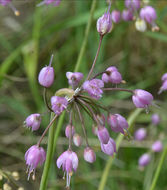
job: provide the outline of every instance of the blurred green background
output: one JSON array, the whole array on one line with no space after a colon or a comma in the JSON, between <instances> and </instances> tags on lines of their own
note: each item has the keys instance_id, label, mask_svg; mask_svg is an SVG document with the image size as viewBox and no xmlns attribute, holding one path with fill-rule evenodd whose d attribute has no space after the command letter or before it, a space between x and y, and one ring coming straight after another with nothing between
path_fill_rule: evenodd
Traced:
<instances>
[{"instance_id":1,"label":"blurred green background","mask_svg":"<svg viewBox=\"0 0 167 190\"><path fill-rule=\"evenodd\" d=\"M12 11L7 7L0 7L0 121L0 175L6 175L9 181L4 177L0 181L0 187L7 182L13 189L17 189L12 183L12 181L25 189L38 190L43 167L38 167L35 181L27 181L26 167L24 159L24 153L30 146L36 143L49 121L49 113L44 116L40 130L34 133L23 127L23 122L29 114L38 112L43 113L47 110L42 99L42 87L38 84L37 77L38 73L42 67L48 64L51 54L54 54L53 66L55 69L55 82L49 91L49 98L60 88L68 87L65 72L74 70L77 60L85 35L85 30L89 17L92 0L66 0L62 1L59 7L46 6L36 7L36 1L25 1L14 1L13 3L21 13L20 17L15 17ZM134 89L139 88L145 89L151 92L160 108L152 107L148 115L143 111L136 119L132 132L140 127L145 127L149 130L147 139L141 143L124 139L107 177L107 182L104 190L123 190L149 190L154 175L160 160L161 153L154 155L150 164L143 172L138 169L138 159L140 155L148 151L153 141L157 139L162 139L165 147L167 140L166 135L167 117L166 119L167 102L167 93L165 92L159 96L157 95L161 82L161 75L167 71L167 0L154 0L150 3L156 8L158 16L157 23L160 28L159 32L153 33L150 28L146 33L137 32L135 28L134 22L122 22L114 26L113 31L108 35L104 39L98 60L95 69L95 73L105 70L108 66L113 65L117 66L122 74L123 78L126 82L122 87ZM92 133L91 124L88 118L85 118L90 143L97 153L97 160L93 165L86 163L83 159L83 147L73 149L78 153L79 159L79 167L76 174L72 176L71 189L81 189L93 190L98 189L99 183L106 164L109 157L105 155L100 151L100 147L96 137ZM102 15L107 8L106 2L102 0L97 0L93 19L88 37L87 45L80 64L79 71L84 73L85 77L89 70L97 49L99 37L96 28L96 21L98 17ZM51 167L48 184L48 190L61 189L65 189L65 182L62 178L63 172L56 167L56 158L67 148L68 142L65 138L64 129L69 119L66 115L60 134L55 151L54 160ZM111 113L121 113L127 118L135 108L128 93L122 92L108 93L102 99L104 105L111 106ZM166 178L167 168L167 159L164 160L156 186L155 190L167 190ZM160 113L162 120L156 131L156 134L152 135L152 133L155 129L150 123L151 114L155 112ZM116 0L117 9L123 10L124 6L124 0ZM16 170L20 176L17 182L10 174ZM78 132L81 133L80 124L76 123ZM110 131L111 136L115 139L118 136ZM45 150L46 149L47 138L43 140ZM114 9L115 5L111 7Z\"/></svg>"}]
</instances>

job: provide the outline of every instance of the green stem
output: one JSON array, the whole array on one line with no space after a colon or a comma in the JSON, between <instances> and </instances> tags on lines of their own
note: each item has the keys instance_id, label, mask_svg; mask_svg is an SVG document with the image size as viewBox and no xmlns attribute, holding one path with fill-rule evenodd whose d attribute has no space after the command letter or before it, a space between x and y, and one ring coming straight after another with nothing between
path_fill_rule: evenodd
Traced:
<instances>
[{"instance_id":1,"label":"green stem","mask_svg":"<svg viewBox=\"0 0 167 190\"><path fill-rule=\"evenodd\" d=\"M114 156L109 158L104 169L100 182L98 189L99 190L104 190L107 180L109 173L111 169L111 167L116 156L114 154ZM142 109L136 109L129 117L128 119L129 129L131 129L135 120L140 113L141 113ZM122 141L124 137L124 135L120 134L119 134L116 140L117 150L117 152L119 148Z\"/></svg>"},{"instance_id":2,"label":"green stem","mask_svg":"<svg viewBox=\"0 0 167 190\"><path fill-rule=\"evenodd\" d=\"M65 112L63 112L60 117L58 121L57 128L56 126L56 131L52 131L54 127L51 127L49 131L49 136L48 145L46 163L45 163L43 172L40 186L40 190L45 190L47 189L48 177L50 167L53 156L53 154L55 150L57 142L58 137L64 120L65 114ZM86 27L84 39L81 47L79 55L77 61L74 71L75 72L77 72L79 69L81 65L81 61L85 52L89 34L91 25L92 22L95 9L95 7L97 0L93 0L92 5L91 4L90 16Z\"/></svg>"},{"instance_id":3,"label":"green stem","mask_svg":"<svg viewBox=\"0 0 167 190\"><path fill-rule=\"evenodd\" d=\"M54 123L53 123L49 130L48 144L47 151L46 159L43 172L41 181L40 186L40 190L45 190L47 186L48 177L50 166L52 159L53 155L54 141L54 136L55 130ZM54 117L54 113L51 114L51 120L49 121L52 121Z\"/></svg>"},{"instance_id":4,"label":"green stem","mask_svg":"<svg viewBox=\"0 0 167 190\"><path fill-rule=\"evenodd\" d=\"M161 157L157 168L154 176L153 179L152 183L149 190L154 190L156 186L157 181L160 174L160 172L162 168L163 163L165 159L167 152L167 146L166 146L163 151Z\"/></svg>"}]
</instances>

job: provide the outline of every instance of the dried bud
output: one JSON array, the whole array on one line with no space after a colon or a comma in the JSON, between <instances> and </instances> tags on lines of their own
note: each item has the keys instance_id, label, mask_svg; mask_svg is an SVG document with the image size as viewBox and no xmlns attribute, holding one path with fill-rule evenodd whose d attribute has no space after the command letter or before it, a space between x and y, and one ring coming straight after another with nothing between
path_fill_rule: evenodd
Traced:
<instances>
[{"instance_id":1,"label":"dried bud","mask_svg":"<svg viewBox=\"0 0 167 190\"><path fill-rule=\"evenodd\" d=\"M74 126L67 125L65 131L65 135L68 139L70 137L71 129L72 127L72 138L75 132L75 130Z\"/></svg>"},{"instance_id":2,"label":"dried bud","mask_svg":"<svg viewBox=\"0 0 167 190\"><path fill-rule=\"evenodd\" d=\"M81 146L82 142L82 139L80 135L76 133L75 133L73 137L73 143L76 144L74 145L78 147Z\"/></svg>"},{"instance_id":3,"label":"dried bud","mask_svg":"<svg viewBox=\"0 0 167 190\"><path fill-rule=\"evenodd\" d=\"M96 155L94 151L89 147L88 147L84 149L84 160L90 163L91 163L95 162L96 158Z\"/></svg>"}]
</instances>

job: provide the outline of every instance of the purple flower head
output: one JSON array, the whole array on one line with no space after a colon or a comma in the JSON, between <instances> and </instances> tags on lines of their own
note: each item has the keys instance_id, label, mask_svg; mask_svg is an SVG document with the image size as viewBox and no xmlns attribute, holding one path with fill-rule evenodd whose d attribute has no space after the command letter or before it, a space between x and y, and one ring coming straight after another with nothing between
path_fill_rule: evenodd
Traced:
<instances>
[{"instance_id":1,"label":"purple flower head","mask_svg":"<svg viewBox=\"0 0 167 190\"><path fill-rule=\"evenodd\" d=\"M161 152L163 148L162 142L158 140L156 141L152 144L151 150L152 148L152 151L157 152Z\"/></svg>"},{"instance_id":2,"label":"purple flower head","mask_svg":"<svg viewBox=\"0 0 167 190\"><path fill-rule=\"evenodd\" d=\"M74 126L67 125L65 131L65 135L68 139L70 137L71 129L72 127L72 137L75 133L75 129Z\"/></svg>"},{"instance_id":3,"label":"purple flower head","mask_svg":"<svg viewBox=\"0 0 167 190\"><path fill-rule=\"evenodd\" d=\"M121 19L121 12L118 10L113 10L111 14L112 21L115 23L119 23Z\"/></svg>"},{"instance_id":4,"label":"purple flower head","mask_svg":"<svg viewBox=\"0 0 167 190\"><path fill-rule=\"evenodd\" d=\"M68 150L66 151L60 155L58 159L57 160L57 166L60 170L61 166L66 175L67 184L66 185L68 188L70 185L70 181L72 174L73 170L75 172L77 170L78 164L78 158L76 153L70 150Z\"/></svg>"},{"instance_id":5,"label":"purple flower head","mask_svg":"<svg viewBox=\"0 0 167 190\"><path fill-rule=\"evenodd\" d=\"M124 117L119 114L115 114L111 115L111 113L108 117L108 123L113 131L116 132L122 132L120 133L125 134L124 130L127 130L128 128L128 123Z\"/></svg>"},{"instance_id":6,"label":"purple flower head","mask_svg":"<svg viewBox=\"0 0 167 190\"><path fill-rule=\"evenodd\" d=\"M154 24L157 17L157 16L156 12L154 8L150 6L146 6L140 10L140 18L144 20L150 24Z\"/></svg>"},{"instance_id":7,"label":"purple flower head","mask_svg":"<svg viewBox=\"0 0 167 190\"><path fill-rule=\"evenodd\" d=\"M130 10L123 10L122 15L122 19L125 21L132 21L133 19L133 12Z\"/></svg>"},{"instance_id":8,"label":"purple flower head","mask_svg":"<svg viewBox=\"0 0 167 190\"><path fill-rule=\"evenodd\" d=\"M68 102L66 98L57 96L53 96L52 98L51 96L51 100L52 110L56 113L54 114L60 115L63 110L66 109L66 108L68 104Z\"/></svg>"},{"instance_id":9,"label":"purple flower head","mask_svg":"<svg viewBox=\"0 0 167 190\"><path fill-rule=\"evenodd\" d=\"M120 73L118 71L116 67L112 66L108 68L107 67L106 73L103 74L102 77L103 82L107 83L110 82L114 84L118 84L121 83L122 79L122 77Z\"/></svg>"},{"instance_id":10,"label":"purple flower head","mask_svg":"<svg viewBox=\"0 0 167 190\"><path fill-rule=\"evenodd\" d=\"M125 4L126 8L133 10L131 11L138 10L140 7L140 0L125 0Z\"/></svg>"},{"instance_id":11,"label":"purple flower head","mask_svg":"<svg viewBox=\"0 0 167 190\"><path fill-rule=\"evenodd\" d=\"M61 1L62 0L44 0L44 4L48 5L51 4L54 6L59 6L59 5Z\"/></svg>"},{"instance_id":12,"label":"purple flower head","mask_svg":"<svg viewBox=\"0 0 167 190\"><path fill-rule=\"evenodd\" d=\"M149 164L151 159L150 154L146 153L144 154L140 157L138 162L139 166L143 167Z\"/></svg>"},{"instance_id":13,"label":"purple flower head","mask_svg":"<svg viewBox=\"0 0 167 190\"><path fill-rule=\"evenodd\" d=\"M103 92L101 88L105 87L104 86L104 84L102 80L98 79L93 79L89 81L85 81L83 84L83 89L87 91L90 96L95 99L98 99L102 97L102 94Z\"/></svg>"},{"instance_id":14,"label":"purple flower head","mask_svg":"<svg viewBox=\"0 0 167 190\"><path fill-rule=\"evenodd\" d=\"M26 118L25 123L25 124L28 128L32 128L32 131L35 131L39 129L41 122L41 115L37 113L33 114L32 114Z\"/></svg>"},{"instance_id":15,"label":"purple flower head","mask_svg":"<svg viewBox=\"0 0 167 190\"><path fill-rule=\"evenodd\" d=\"M84 160L90 163L91 163L95 162L96 158L96 154L95 153L90 147L86 147L84 150Z\"/></svg>"},{"instance_id":16,"label":"purple flower head","mask_svg":"<svg viewBox=\"0 0 167 190\"><path fill-rule=\"evenodd\" d=\"M44 163L46 156L44 149L41 147L36 146L38 145L34 145L30 147L25 154L25 159L27 167L28 173L28 180L29 178L31 173L33 172L33 178L35 178L35 169L37 168L38 164L42 165Z\"/></svg>"},{"instance_id":17,"label":"purple flower head","mask_svg":"<svg viewBox=\"0 0 167 190\"><path fill-rule=\"evenodd\" d=\"M161 86L159 91L158 94L162 93L162 92L167 90L167 80L165 80L162 84L162 86Z\"/></svg>"},{"instance_id":18,"label":"purple flower head","mask_svg":"<svg viewBox=\"0 0 167 190\"><path fill-rule=\"evenodd\" d=\"M103 144L107 144L110 138L108 131L105 127L101 126L100 127L99 125L97 134L99 141Z\"/></svg>"},{"instance_id":19,"label":"purple flower head","mask_svg":"<svg viewBox=\"0 0 167 190\"><path fill-rule=\"evenodd\" d=\"M0 0L0 4L3 6L5 6L9 4L12 0Z\"/></svg>"},{"instance_id":20,"label":"purple flower head","mask_svg":"<svg viewBox=\"0 0 167 190\"><path fill-rule=\"evenodd\" d=\"M75 145L75 146L79 147L82 143L82 139L80 135L76 133L75 133L73 137L73 142Z\"/></svg>"},{"instance_id":21,"label":"purple flower head","mask_svg":"<svg viewBox=\"0 0 167 190\"><path fill-rule=\"evenodd\" d=\"M97 31L98 31L100 35L104 35L111 32L112 28L112 21L111 16L109 12L108 10L108 12L103 14L97 21Z\"/></svg>"},{"instance_id":22,"label":"purple flower head","mask_svg":"<svg viewBox=\"0 0 167 190\"><path fill-rule=\"evenodd\" d=\"M68 73L67 71L66 76L68 80L69 85L73 86L74 87L78 86L79 82L83 79L83 74L79 72L73 72L75 73L69 72Z\"/></svg>"},{"instance_id":23,"label":"purple flower head","mask_svg":"<svg viewBox=\"0 0 167 190\"><path fill-rule=\"evenodd\" d=\"M134 91L134 95L132 97L133 102L137 108L147 108L150 104L151 106L152 100L153 102L153 98L152 94L144 90L138 89L137 89Z\"/></svg>"},{"instance_id":24,"label":"purple flower head","mask_svg":"<svg viewBox=\"0 0 167 190\"><path fill-rule=\"evenodd\" d=\"M101 142L101 149L104 153L108 155L113 156L114 152L116 153L116 146L115 141L111 138L110 138L107 144L102 144Z\"/></svg>"},{"instance_id":25,"label":"purple flower head","mask_svg":"<svg viewBox=\"0 0 167 190\"><path fill-rule=\"evenodd\" d=\"M166 73L162 75L161 79L163 82L167 80L167 73Z\"/></svg>"},{"instance_id":26,"label":"purple flower head","mask_svg":"<svg viewBox=\"0 0 167 190\"><path fill-rule=\"evenodd\" d=\"M49 66L47 66L43 68L42 69L39 74L38 79L39 82L41 86L43 86L47 88L51 86L53 84L54 80L54 70L52 66L51 68L51 64L53 56L52 55L51 60Z\"/></svg>"},{"instance_id":27,"label":"purple flower head","mask_svg":"<svg viewBox=\"0 0 167 190\"><path fill-rule=\"evenodd\" d=\"M146 137L147 133L145 128L142 128L138 129L135 133L134 138L135 136L135 140L141 141Z\"/></svg>"},{"instance_id":28,"label":"purple flower head","mask_svg":"<svg viewBox=\"0 0 167 190\"><path fill-rule=\"evenodd\" d=\"M151 118L153 126L154 125L158 125L160 122L160 116L157 114L153 114Z\"/></svg>"}]
</instances>

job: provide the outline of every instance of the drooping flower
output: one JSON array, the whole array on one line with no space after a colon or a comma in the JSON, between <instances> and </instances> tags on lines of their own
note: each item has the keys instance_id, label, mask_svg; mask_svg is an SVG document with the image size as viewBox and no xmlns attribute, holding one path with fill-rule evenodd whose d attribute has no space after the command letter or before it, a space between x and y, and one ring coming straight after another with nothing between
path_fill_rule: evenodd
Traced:
<instances>
[{"instance_id":1,"label":"drooping flower","mask_svg":"<svg viewBox=\"0 0 167 190\"><path fill-rule=\"evenodd\" d=\"M152 124L154 125L158 125L160 122L160 116L157 114L153 114L151 118Z\"/></svg>"},{"instance_id":2,"label":"drooping flower","mask_svg":"<svg viewBox=\"0 0 167 190\"><path fill-rule=\"evenodd\" d=\"M105 87L104 86L104 84L102 80L98 79L93 79L89 81L85 81L83 84L83 89L87 91L89 95L93 98L98 99L102 97L103 90L101 88Z\"/></svg>"},{"instance_id":3,"label":"drooping flower","mask_svg":"<svg viewBox=\"0 0 167 190\"><path fill-rule=\"evenodd\" d=\"M115 66L112 66L108 68L107 67L106 71L102 76L102 78L103 82L108 83L110 82L114 84L118 84L121 83L122 79L122 78L121 74L120 74Z\"/></svg>"},{"instance_id":4,"label":"drooping flower","mask_svg":"<svg viewBox=\"0 0 167 190\"><path fill-rule=\"evenodd\" d=\"M107 144L102 144L101 142L101 149L104 153L108 155L113 156L114 153L116 153L116 145L114 140L110 137L110 138Z\"/></svg>"},{"instance_id":5,"label":"drooping flower","mask_svg":"<svg viewBox=\"0 0 167 190\"><path fill-rule=\"evenodd\" d=\"M68 102L66 98L57 96L53 96L52 98L51 96L51 100L52 110L56 113L54 114L60 115L65 108L66 110L66 108L68 104Z\"/></svg>"},{"instance_id":6,"label":"drooping flower","mask_svg":"<svg viewBox=\"0 0 167 190\"><path fill-rule=\"evenodd\" d=\"M84 160L90 163L91 163L95 162L96 158L96 154L95 153L90 147L86 147L84 150Z\"/></svg>"},{"instance_id":7,"label":"drooping flower","mask_svg":"<svg viewBox=\"0 0 167 190\"><path fill-rule=\"evenodd\" d=\"M67 125L65 131L65 135L68 139L70 136L71 130L72 128L72 138L75 133L75 129L74 126Z\"/></svg>"},{"instance_id":8,"label":"drooping flower","mask_svg":"<svg viewBox=\"0 0 167 190\"><path fill-rule=\"evenodd\" d=\"M135 136L135 140L141 141L146 137L147 133L146 129L145 128L142 128L138 129L135 133L134 138Z\"/></svg>"},{"instance_id":9,"label":"drooping flower","mask_svg":"<svg viewBox=\"0 0 167 190\"><path fill-rule=\"evenodd\" d=\"M139 19L137 19L135 23L136 30L137 30L141 32L145 32L147 28L147 26L145 20Z\"/></svg>"},{"instance_id":10,"label":"drooping flower","mask_svg":"<svg viewBox=\"0 0 167 190\"><path fill-rule=\"evenodd\" d=\"M39 129L41 122L41 115L37 113L33 114L32 114L27 117L25 121L25 124L27 127L32 129L32 131L35 131Z\"/></svg>"},{"instance_id":11,"label":"drooping flower","mask_svg":"<svg viewBox=\"0 0 167 190\"><path fill-rule=\"evenodd\" d=\"M108 117L108 121L107 119L109 126L110 124L111 129L115 132L122 132L120 133L125 134L125 131L123 131L128 129L128 123L124 117L119 114L110 114Z\"/></svg>"},{"instance_id":12,"label":"drooping flower","mask_svg":"<svg viewBox=\"0 0 167 190\"><path fill-rule=\"evenodd\" d=\"M121 19L121 12L118 10L113 10L111 14L112 21L115 23L119 23Z\"/></svg>"},{"instance_id":13,"label":"drooping flower","mask_svg":"<svg viewBox=\"0 0 167 190\"><path fill-rule=\"evenodd\" d=\"M60 170L61 166L63 170L66 175L66 186L69 187L70 185L70 181L73 171L75 172L77 170L78 164L78 158L76 153L70 150L68 150L66 151L60 155L58 159L57 160L57 166Z\"/></svg>"},{"instance_id":14,"label":"drooping flower","mask_svg":"<svg viewBox=\"0 0 167 190\"><path fill-rule=\"evenodd\" d=\"M127 8L133 11L137 11L140 7L140 0L125 0L125 4L126 8Z\"/></svg>"},{"instance_id":15,"label":"drooping flower","mask_svg":"<svg viewBox=\"0 0 167 190\"><path fill-rule=\"evenodd\" d=\"M40 74L39 72L38 80L41 86L42 85L44 87L48 88L53 84L54 80L54 69L55 68L51 67L51 60L49 66L47 66L41 69ZM51 59L52 61L52 58Z\"/></svg>"},{"instance_id":16,"label":"drooping flower","mask_svg":"<svg viewBox=\"0 0 167 190\"><path fill-rule=\"evenodd\" d=\"M37 168L38 164L42 165L44 163L46 156L46 154L43 148L41 147L36 146L38 145L34 145L30 147L25 154L25 159L27 167L28 176L28 180L29 178L31 173L33 173L33 179L35 179L35 169Z\"/></svg>"},{"instance_id":17,"label":"drooping flower","mask_svg":"<svg viewBox=\"0 0 167 190\"><path fill-rule=\"evenodd\" d=\"M147 166L150 162L151 159L150 154L146 153L142 155L139 159L138 163L140 167L142 167Z\"/></svg>"},{"instance_id":18,"label":"drooping flower","mask_svg":"<svg viewBox=\"0 0 167 190\"><path fill-rule=\"evenodd\" d=\"M153 98L152 94L144 90L139 89L135 89L137 90L134 90L134 95L132 96L132 100L136 107L139 108L147 108L150 104L151 106L152 100L153 102Z\"/></svg>"},{"instance_id":19,"label":"drooping flower","mask_svg":"<svg viewBox=\"0 0 167 190\"><path fill-rule=\"evenodd\" d=\"M97 136L98 136L99 141L103 144L107 144L110 138L108 131L105 127L101 126L98 126Z\"/></svg>"},{"instance_id":20,"label":"drooping flower","mask_svg":"<svg viewBox=\"0 0 167 190\"><path fill-rule=\"evenodd\" d=\"M153 150L151 151L157 152L161 152L163 148L162 142L159 140L155 141L152 145L151 149Z\"/></svg>"},{"instance_id":21,"label":"drooping flower","mask_svg":"<svg viewBox=\"0 0 167 190\"><path fill-rule=\"evenodd\" d=\"M111 16L109 12L108 10L108 12L103 14L97 21L97 30L99 33L99 34L103 36L104 35L111 32L112 28L112 21Z\"/></svg>"},{"instance_id":22,"label":"drooping flower","mask_svg":"<svg viewBox=\"0 0 167 190\"><path fill-rule=\"evenodd\" d=\"M71 72L67 72L66 75L66 76L68 80L69 86L70 84L73 88L74 87L78 86L79 82L83 79L83 74L79 72L73 72L75 73Z\"/></svg>"},{"instance_id":23,"label":"drooping flower","mask_svg":"<svg viewBox=\"0 0 167 190\"><path fill-rule=\"evenodd\" d=\"M122 15L122 19L125 21L132 21L133 19L133 12L131 10L125 9L127 10L123 10Z\"/></svg>"}]
</instances>

